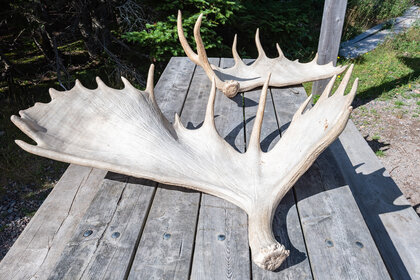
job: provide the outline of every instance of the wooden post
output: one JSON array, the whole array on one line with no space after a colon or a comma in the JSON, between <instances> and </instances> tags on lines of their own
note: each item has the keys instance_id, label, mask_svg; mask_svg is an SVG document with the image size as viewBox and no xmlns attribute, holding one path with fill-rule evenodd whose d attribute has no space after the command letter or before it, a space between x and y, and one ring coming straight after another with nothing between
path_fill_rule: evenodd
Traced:
<instances>
[{"instance_id":1,"label":"wooden post","mask_svg":"<svg viewBox=\"0 0 420 280\"><path fill-rule=\"evenodd\" d=\"M331 61L336 65L339 48L341 39L343 23L344 23L347 0L325 0L320 36L318 46L318 64L325 64ZM313 82L312 92L313 96L316 94L320 95L323 91L330 79L325 79Z\"/></svg>"}]
</instances>

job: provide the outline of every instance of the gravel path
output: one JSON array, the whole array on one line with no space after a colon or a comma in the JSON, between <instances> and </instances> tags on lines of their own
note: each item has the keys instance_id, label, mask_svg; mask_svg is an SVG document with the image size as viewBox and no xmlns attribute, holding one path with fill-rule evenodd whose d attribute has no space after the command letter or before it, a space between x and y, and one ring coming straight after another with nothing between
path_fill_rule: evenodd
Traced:
<instances>
[{"instance_id":1,"label":"gravel path","mask_svg":"<svg viewBox=\"0 0 420 280\"><path fill-rule=\"evenodd\" d=\"M381 161L392 177L416 211L420 215L420 148L419 144L420 138L420 85L415 85L412 89L405 94L389 100L373 100L363 105L363 101L357 100L351 118L371 147L376 153Z\"/></svg>"}]
</instances>

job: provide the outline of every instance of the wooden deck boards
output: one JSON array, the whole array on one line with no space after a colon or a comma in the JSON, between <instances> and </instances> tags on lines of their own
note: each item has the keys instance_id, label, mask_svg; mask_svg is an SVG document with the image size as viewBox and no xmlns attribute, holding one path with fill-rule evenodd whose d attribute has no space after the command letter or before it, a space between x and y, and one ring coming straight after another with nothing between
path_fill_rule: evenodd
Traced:
<instances>
[{"instance_id":1,"label":"wooden deck boards","mask_svg":"<svg viewBox=\"0 0 420 280\"><path fill-rule=\"evenodd\" d=\"M4 258L0 264L0 279L31 279L32 277L42 279L46 279L60 256L63 250L75 231L91 202L97 193L103 178L105 177L106 171L73 165L70 166L31 220L8 253Z\"/></svg>"},{"instance_id":2,"label":"wooden deck boards","mask_svg":"<svg viewBox=\"0 0 420 280\"><path fill-rule=\"evenodd\" d=\"M136 279L357 279L420 279L420 248L416 238L420 229L420 221L395 184L385 171L351 121L340 138L330 146L280 203L273 221L273 230L277 239L292 252L277 272L263 271L251 262L248 245L247 216L241 209L221 199L206 194L115 174L107 174L101 170L71 165L9 252L0 264L0 279ZM185 58L172 58L155 88L157 101L164 115L172 122L175 111L179 114L184 125L189 128L198 128L202 122L211 84L203 70ZM215 104L215 120L218 131L237 151L244 152L258 105L260 89L236 96L232 101L218 92ZM302 87L272 88L268 95L262 131L261 142L263 151L270 150L287 128L293 114L307 96ZM225 67L232 65L232 59L212 59L211 63Z\"/></svg>"},{"instance_id":3,"label":"wooden deck boards","mask_svg":"<svg viewBox=\"0 0 420 280\"><path fill-rule=\"evenodd\" d=\"M191 275L191 279L250 279L250 254L248 246L243 244L248 244L247 221L247 215L238 207L220 198L202 193L201 202L195 242L195 247ZM237 150L243 153L245 148L243 116L242 97L240 94L231 99L218 92L216 96L215 105L215 122L216 128L221 136ZM223 58L221 62L221 67L231 67L234 63L233 59L227 59ZM205 104L207 104L208 93L207 91L205 100Z\"/></svg>"}]
</instances>

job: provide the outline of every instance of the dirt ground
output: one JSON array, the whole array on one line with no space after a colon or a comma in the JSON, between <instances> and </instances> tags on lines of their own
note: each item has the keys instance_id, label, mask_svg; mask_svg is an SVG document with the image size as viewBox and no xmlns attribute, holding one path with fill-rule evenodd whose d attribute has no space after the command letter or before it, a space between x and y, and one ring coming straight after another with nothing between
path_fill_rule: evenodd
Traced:
<instances>
[{"instance_id":1,"label":"dirt ground","mask_svg":"<svg viewBox=\"0 0 420 280\"><path fill-rule=\"evenodd\" d=\"M395 99L381 100L375 99L368 102L361 100L356 100L353 112L351 118L369 144L413 207L420 216L420 118L420 85L414 85L411 90Z\"/></svg>"}]
</instances>

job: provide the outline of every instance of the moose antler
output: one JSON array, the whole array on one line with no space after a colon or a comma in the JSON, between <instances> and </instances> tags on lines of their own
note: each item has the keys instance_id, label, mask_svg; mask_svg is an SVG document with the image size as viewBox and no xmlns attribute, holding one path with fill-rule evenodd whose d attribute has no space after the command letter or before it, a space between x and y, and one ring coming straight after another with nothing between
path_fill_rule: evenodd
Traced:
<instances>
[{"instance_id":1,"label":"moose antler","mask_svg":"<svg viewBox=\"0 0 420 280\"><path fill-rule=\"evenodd\" d=\"M20 116L12 116L11 121L38 144L34 146L20 140L15 141L21 148L31 153L60 161L99 168L132 176L145 178L168 184L181 186L215 195L235 204L248 213L249 221L249 240L253 261L262 268L272 270L278 267L289 254L285 247L276 241L272 232L272 218L277 205L287 192L318 156L343 131L351 111L350 105L356 93L357 79L349 95L343 95L352 71L352 65L334 95L329 97L335 78L332 79L314 107L304 112L312 97L307 98L295 114L289 128L273 149L265 154L260 147L260 136L270 75L267 79L262 90L255 120L247 152L242 154L230 146L216 131L214 120L214 106L216 91L214 78L202 128L195 130L186 129L181 123L177 114L173 125L164 117L156 103L153 91L153 64L149 71L146 91L137 90L123 77L124 89L118 90L109 88L97 77L98 88L94 90L85 89L78 81L73 89L62 93L50 88L52 102L46 104L37 102L33 107L19 112Z\"/></svg>"},{"instance_id":2,"label":"moose antler","mask_svg":"<svg viewBox=\"0 0 420 280\"><path fill-rule=\"evenodd\" d=\"M347 68L344 66L334 67L332 60L329 64L321 65L317 64L318 53L310 63L299 63L298 60L292 61L288 60L284 55L278 44L276 44L279 56L272 59L267 57L260 42L259 35L259 29L256 30L255 40L258 52L258 58L250 65L246 65L239 56L236 48L237 42L237 36L235 35L232 48L233 57L235 61L234 67L224 69L209 63L206 52L200 33L200 28L202 20L202 13L197 20L194 29L194 37L196 42L197 54L192 50L187 41L183 32L181 11L178 11L177 28L180 42L187 56L196 64L202 67L210 79L215 75L216 87L228 97L233 97L239 92L248 91L257 87L262 86L267 78L268 73L272 73L269 84L269 86L275 86L279 87L299 84L306 82L328 78L341 73Z\"/></svg>"}]
</instances>

